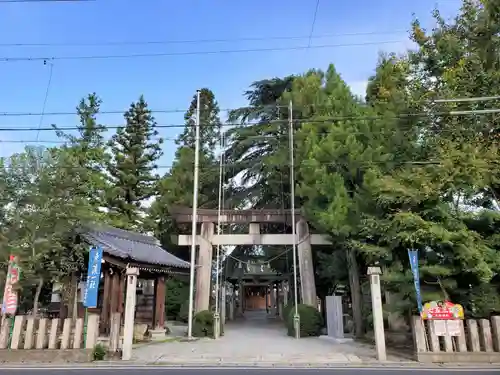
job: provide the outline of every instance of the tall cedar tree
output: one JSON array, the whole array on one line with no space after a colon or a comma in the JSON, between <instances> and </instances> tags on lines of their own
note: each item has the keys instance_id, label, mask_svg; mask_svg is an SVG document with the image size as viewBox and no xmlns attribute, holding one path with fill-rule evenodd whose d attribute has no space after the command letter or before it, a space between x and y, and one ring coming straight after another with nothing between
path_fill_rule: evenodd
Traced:
<instances>
[{"instance_id":1,"label":"tall cedar tree","mask_svg":"<svg viewBox=\"0 0 500 375\"><path fill-rule=\"evenodd\" d=\"M109 142L112 153L112 158L108 166L110 177L111 187L107 199L108 207L113 218L114 224L120 227L140 230L144 221L143 204L156 193L159 176L154 173L156 166L155 162L163 155L161 148L162 139L157 140L152 138L159 136L156 127L156 123L142 95L137 102L131 104L130 108L124 115L127 125L118 129Z\"/></svg>"},{"instance_id":2,"label":"tall cedar tree","mask_svg":"<svg viewBox=\"0 0 500 375\"><path fill-rule=\"evenodd\" d=\"M81 183L79 193L87 197L92 205L96 207L105 205L105 196L107 185L105 174L107 156L106 153L106 142L104 138L104 134L107 130L105 126L99 123L97 119L102 101L96 93L92 93L82 99L76 109L79 120L77 127L77 135L67 134L53 125L58 136L68 141L63 148L68 156L72 158L74 163L71 167L77 169Z\"/></svg>"},{"instance_id":3,"label":"tall cedar tree","mask_svg":"<svg viewBox=\"0 0 500 375\"><path fill-rule=\"evenodd\" d=\"M186 229L175 226L168 216L169 208L175 205L191 207L193 194L193 180L195 148L194 144L197 98L196 93L192 99L190 106L184 117L186 126L175 142L178 146L176 151L172 169L162 178L160 186L160 196L152 206L151 215L155 222L154 227L157 235L165 246L182 258L186 258L186 251L176 252L169 239L172 232ZM199 207L210 208L217 208L218 198L218 162L214 151L219 142L221 127L221 122L219 116L219 108L213 92L206 87L200 90L200 155L199 194Z\"/></svg>"}]
</instances>

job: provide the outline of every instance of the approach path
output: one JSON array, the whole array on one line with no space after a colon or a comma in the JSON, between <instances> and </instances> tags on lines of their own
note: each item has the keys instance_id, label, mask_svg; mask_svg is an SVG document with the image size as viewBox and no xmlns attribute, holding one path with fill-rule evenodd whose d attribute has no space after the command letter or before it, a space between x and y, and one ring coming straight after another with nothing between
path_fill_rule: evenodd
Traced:
<instances>
[{"instance_id":1,"label":"approach path","mask_svg":"<svg viewBox=\"0 0 500 375\"><path fill-rule=\"evenodd\" d=\"M258 363L289 364L293 363L300 364L308 363L313 364L342 363L355 364L375 361L375 352L371 346L355 343L335 343L325 339L315 337L296 339L286 335L286 330L282 321L268 318L265 311L247 311L244 318L230 323L225 326L225 335L218 340L204 339L192 342L169 342L153 344L134 349L133 356L133 361L137 363L176 364L215 364L228 363L249 364ZM403 361L398 357L390 357L391 361Z\"/></svg>"}]
</instances>

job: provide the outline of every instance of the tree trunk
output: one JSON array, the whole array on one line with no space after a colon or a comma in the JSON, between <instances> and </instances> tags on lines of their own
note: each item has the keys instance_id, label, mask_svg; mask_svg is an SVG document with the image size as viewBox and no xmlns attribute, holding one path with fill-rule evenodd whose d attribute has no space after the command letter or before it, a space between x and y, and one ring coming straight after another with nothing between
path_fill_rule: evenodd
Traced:
<instances>
[{"instance_id":1,"label":"tree trunk","mask_svg":"<svg viewBox=\"0 0 500 375\"><path fill-rule=\"evenodd\" d=\"M38 315L38 310L39 300L42 289L44 282L43 278L41 276L39 279L34 297L33 306L32 316L35 317Z\"/></svg>"},{"instance_id":2,"label":"tree trunk","mask_svg":"<svg viewBox=\"0 0 500 375\"><path fill-rule=\"evenodd\" d=\"M66 298L64 302L67 307L67 317L71 318L75 318L76 308L77 289L78 285L78 280L75 273L72 273L70 278L69 283L65 297Z\"/></svg>"},{"instance_id":3,"label":"tree trunk","mask_svg":"<svg viewBox=\"0 0 500 375\"><path fill-rule=\"evenodd\" d=\"M358 263L357 262L355 250L350 247L346 249L347 255L347 259L349 279L351 295L353 315L354 327L354 334L356 338L364 337L364 330L362 302L362 296L359 275Z\"/></svg>"}]
</instances>

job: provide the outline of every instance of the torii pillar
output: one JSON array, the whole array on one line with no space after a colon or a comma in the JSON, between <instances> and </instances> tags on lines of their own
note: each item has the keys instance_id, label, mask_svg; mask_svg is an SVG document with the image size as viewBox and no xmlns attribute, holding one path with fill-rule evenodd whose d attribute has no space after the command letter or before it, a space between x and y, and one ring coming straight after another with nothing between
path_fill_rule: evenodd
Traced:
<instances>
[{"instance_id":1,"label":"torii pillar","mask_svg":"<svg viewBox=\"0 0 500 375\"><path fill-rule=\"evenodd\" d=\"M212 255L213 251L212 240L214 233L215 224L211 222L203 222L201 226L201 236L197 236L198 242L197 266L196 275L196 289L194 305L195 312L201 312L199 311L209 310L210 306L210 297L212 274Z\"/></svg>"},{"instance_id":2,"label":"torii pillar","mask_svg":"<svg viewBox=\"0 0 500 375\"><path fill-rule=\"evenodd\" d=\"M302 303L315 307L317 306L316 285L315 287L314 271L311 247L311 237L309 231L309 227L307 223L304 219L300 219L296 224L297 238L297 247L300 273L301 289Z\"/></svg>"},{"instance_id":3,"label":"torii pillar","mask_svg":"<svg viewBox=\"0 0 500 375\"><path fill-rule=\"evenodd\" d=\"M296 238L294 239L292 234L261 234L259 226L262 223L289 223L290 212L282 210L271 209L253 210L223 210L220 219L221 223L240 224L249 224L249 234L215 234L215 224L219 218L218 211L213 209L199 209L197 219L201 224L201 233L195 238L198 246L196 280L195 311L208 310L211 296L212 264L212 246L239 245L285 246L296 243L298 253L302 303L316 307L317 305L313 263L312 258L311 245L332 245L327 235L317 234L310 234L307 222L301 216L296 224ZM185 207L178 207L174 209L171 208L170 213L178 223L192 223L192 209ZM176 242L180 246L190 246L194 239L189 235L179 235ZM239 291L240 299L240 308L243 308L244 295L242 287Z\"/></svg>"}]
</instances>

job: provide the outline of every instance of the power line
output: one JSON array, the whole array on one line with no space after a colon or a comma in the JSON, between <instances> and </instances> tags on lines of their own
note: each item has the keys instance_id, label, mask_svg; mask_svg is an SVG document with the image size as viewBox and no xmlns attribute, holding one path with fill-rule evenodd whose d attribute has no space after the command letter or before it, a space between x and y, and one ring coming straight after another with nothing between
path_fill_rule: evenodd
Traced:
<instances>
[{"instance_id":1,"label":"power line","mask_svg":"<svg viewBox=\"0 0 500 375\"><path fill-rule=\"evenodd\" d=\"M437 103L468 102L482 101L499 100L500 96L491 96L489 97L463 97L451 98L433 99L428 101L429 104ZM252 106L233 108L222 108L218 110L221 112L228 112L245 109L250 110L256 109L263 110L267 108L272 109L285 109L289 107L286 105L272 104L272 105L256 107ZM33 112L30 111L26 112L0 112L0 117L20 117L39 116L43 114L40 112ZM186 113L189 109L175 108L169 109L147 109L152 114L163 114ZM332 104L319 104L311 103L311 104L295 107L300 110L305 108L326 109L332 108ZM77 115L76 111L58 111L56 112L45 112L44 115L49 116L64 116ZM104 111L100 110L98 115L123 114L127 110L108 110Z\"/></svg>"},{"instance_id":2,"label":"power line","mask_svg":"<svg viewBox=\"0 0 500 375\"><path fill-rule=\"evenodd\" d=\"M0 4L5 3L41 3L60 2L92 2L96 0L0 0Z\"/></svg>"},{"instance_id":3,"label":"power line","mask_svg":"<svg viewBox=\"0 0 500 375\"><path fill-rule=\"evenodd\" d=\"M43 121L44 116L48 98L50 90L52 80L53 70L53 65L55 65L51 62L49 62L49 76L44 98L42 109L42 112L40 117L38 129L36 137L37 141L38 140L40 132L40 128L42 127Z\"/></svg>"},{"instance_id":4,"label":"power line","mask_svg":"<svg viewBox=\"0 0 500 375\"><path fill-rule=\"evenodd\" d=\"M199 39L177 40L156 40L134 41L78 42L56 42L34 43L30 42L8 43L0 43L0 47L83 47L116 46L164 45L187 44L198 44L221 43L241 42L264 41L274 41L320 39L338 37L361 36L390 35L406 33L408 30L374 31L346 33L330 33L315 35L279 36L257 37L226 38L212 39Z\"/></svg>"},{"instance_id":5,"label":"power line","mask_svg":"<svg viewBox=\"0 0 500 375\"><path fill-rule=\"evenodd\" d=\"M500 113L500 109L494 109L474 110L454 111L431 113L426 112L416 113L407 113L391 116L380 115L376 116L358 116L354 115L346 116L333 116L315 120L311 119L300 119L294 120L294 123L300 123L321 124L335 121L350 120L368 121L371 120L392 120L424 117L457 116L464 116ZM54 127L39 128L35 127L20 127L15 126L7 128L0 126L0 131L18 132L39 131L56 131ZM253 122L216 124L214 127L242 127L262 124L262 122L257 121ZM156 129L175 128L185 128L188 124L155 124ZM285 124L289 121L286 119L280 120L271 120L266 122L266 124ZM66 130L79 130L79 127L58 127L57 130L65 131ZM107 125L105 129L114 129L123 128L125 125Z\"/></svg>"},{"instance_id":6,"label":"power line","mask_svg":"<svg viewBox=\"0 0 500 375\"><path fill-rule=\"evenodd\" d=\"M318 11L320 3L320 0L317 0L316 3L315 9L312 22L311 29L308 40L308 47L310 48L312 43L312 39L316 22L317 18Z\"/></svg>"},{"instance_id":7,"label":"power line","mask_svg":"<svg viewBox=\"0 0 500 375\"><path fill-rule=\"evenodd\" d=\"M240 49L233 49L206 51L167 52L157 53L118 54L100 55L61 56L56 56L50 57L46 56L24 57L0 57L0 62L13 62L32 61L79 60L117 59L143 58L150 57L184 56L225 54L240 53L265 52L295 51L302 50L310 48L319 49L337 48L344 47L352 47L372 45L389 44L401 43L405 40L396 40L394 41L385 41L369 42L351 43L329 44L310 46L278 47L262 48Z\"/></svg>"},{"instance_id":8,"label":"power line","mask_svg":"<svg viewBox=\"0 0 500 375\"><path fill-rule=\"evenodd\" d=\"M440 161L431 161L427 160L419 161L402 161L389 160L385 161L376 161L358 162L356 164L368 166L379 164L386 164L395 163L399 165L437 165L441 163ZM323 162L304 160L298 165L294 165L294 168L299 168L308 164L315 166L319 165L322 166L338 166L343 164L338 161L332 162ZM239 163L230 163L221 165L225 168L242 168L248 169L254 165L250 165L249 162L241 162ZM265 166L269 168L284 167L290 168L290 162L286 162L284 163L265 163ZM215 165L198 166L200 170L217 170L221 167L218 163ZM72 166L68 165L62 165L58 168L65 169L84 169L86 168L79 165ZM176 166L174 163L169 165L155 165L156 169L170 169ZM273 182L279 182L278 180L272 181ZM244 169L240 170L244 173Z\"/></svg>"},{"instance_id":9,"label":"power line","mask_svg":"<svg viewBox=\"0 0 500 375\"><path fill-rule=\"evenodd\" d=\"M7 140L0 140L0 143L15 144L59 144L61 145L68 144L68 141L57 139L50 140L28 139L23 139L15 140L9 139ZM253 135L247 136L241 139L237 139L237 141L246 140L280 140L280 138L276 136L272 135ZM179 139L176 137L157 137L150 140L153 141L176 141ZM338 134L337 131L331 130L322 130L321 135ZM390 133L400 133L401 131L396 129L392 130L387 129L383 134L387 135ZM439 131L442 133L452 132L456 132L456 129L443 129ZM349 134L352 135L356 135L367 134L364 132L350 131ZM306 120L302 121L296 119L295 123L306 122ZM67 128L57 129L60 130L68 130ZM309 123L316 123L313 121L307 121ZM70 129L75 131L76 129Z\"/></svg>"}]
</instances>

